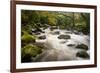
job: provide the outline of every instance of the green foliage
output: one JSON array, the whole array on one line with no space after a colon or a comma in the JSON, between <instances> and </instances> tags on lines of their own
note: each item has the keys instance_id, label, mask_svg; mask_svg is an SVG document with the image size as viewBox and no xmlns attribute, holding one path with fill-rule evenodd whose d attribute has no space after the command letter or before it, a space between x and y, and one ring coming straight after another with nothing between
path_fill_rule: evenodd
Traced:
<instances>
[{"instance_id":1,"label":"green foliage","mask_svg":"<svg viewBox=\"0 0 100 73\"><path fill-rule=\"evenodd\" d=\"M42 53L42 49L35 45L29 44L25 46L24 46L21 51L22 62L30 62L32 59L32 57L36 57L38 54Z\"/></svg>"},{"instance_id":2,"label":"green foliage","mask_svg":"<svg viewBox=\"0 0 100 73\"><path fill-rule=\"evenodd\" d=\"M38 11L26 10L22 10L21 18L22 20L22 29L23 27L26 31L31 32L29 31L33 28L37 28L38 29L42 27L47 27L43 24L47 24L51 26L58 26L62 29L68 29L75 30L73 29L80 31L78 32L83 32L85 34L89 34L90 30L89 32L90 28L90 14L88 13L82 13L68 12L64 12L50 11Z\"/></svg>"}]
</instances>

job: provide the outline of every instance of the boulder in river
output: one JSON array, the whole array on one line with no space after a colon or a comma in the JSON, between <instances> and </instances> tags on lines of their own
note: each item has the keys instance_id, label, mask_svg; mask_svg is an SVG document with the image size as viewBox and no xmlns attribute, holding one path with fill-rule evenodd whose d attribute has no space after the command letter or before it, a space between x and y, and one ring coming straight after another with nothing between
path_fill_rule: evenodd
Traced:
<instances>
[{"instance_id":1,"label":"boulder in river","mask_svg":"<svg viewBox=\"0 0 100 73\"><path fill-rule=\"evenodd\" d=\"M64 44L68 41L62 41L59 43Z\"/></svg>"},{"instance_id":2,"label":"boulder in river","mask_svg":"<svg viewBox=\"0 0 100 73\"><path fill-rule=\"evenodd\" d=\"M55 29L57 29L57 26L51 26L50 30L53 31Z\"/></svg>"},{"instance_id":3,"label":"boulder in river","mask_svg":"<svg viewBox=\"0 0 100 73\"><path fill-rule=\"evenodd\" d=\"M37 37L40 39L46 39L46 36L44 35Z\"/></svg>"},{"instance_id":4,"label":"boulder in river","mask_svg":"<svg viewBox=\"0 0 100 73\"><path fill-rule=\"evenodd\" d=\"M58 39L70 39L71 38L70 35L60 35L59 34Z\"/></svg>"},{"instance_id":5,"label":"boulder in river","mask_svg":"<svg viewBox=\"0 0 100 73\"><path fill-rule=\"evenodd\" d=\"M55 35L59 35L61 33L59 31L55 31L51 34Z\"/></svg>"},{"instance_id":6,"label":"boulder in river","mask_svg":"<svg viewBox=\"0 0 100 73\"><path fill-rule=\"evenodd\" d=\"M75 46L75 44L68 44L67 46L71 47Z\"/></svg>"},{"instance_id":7,"label":"boulder in river","mask_svg":"<svg viewBox=\"0 0 100 73\"><path fill-rule=\"evenodd\" d=\"M75 47L77 48L85 50L88 50L88 46L84 44L80 44Z\"/></svg>"},{"instance_id":8,"label":"boulder in river","mask_svg":"<svg viewBox=\"0 0 100 73\"><path fill-rule=\"evenodd\" d=\"M77 52L76 55L78 57L85 58L89 58L89 54L85 51L79 51L81 52Z\"/></svg>"},{"instance_id":9,"label":"boulder in river","mask_svg":"<svg viewBox=\"0 0 100 73\"><path fill-rule=\"evenodd\" d=\"M68 34L72 34L72 32L71 31L67 31L64 33Z\"/></svg>"},{"instance_id":10,"label":"boulder in river","mask_svg":"<svg viewBox=\"0 0 100 73\"><path fill-rule=\"evenodd\" d=\"M81 33L76 30L74 30L73 33L77 35L78 35L80 34Z\"/></svg>"}]
</instances>

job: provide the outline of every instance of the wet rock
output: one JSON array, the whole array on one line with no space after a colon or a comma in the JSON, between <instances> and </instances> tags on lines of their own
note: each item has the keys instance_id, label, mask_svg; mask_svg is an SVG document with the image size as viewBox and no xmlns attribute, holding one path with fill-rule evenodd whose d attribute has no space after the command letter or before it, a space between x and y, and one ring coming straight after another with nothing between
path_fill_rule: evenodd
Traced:
<instances>
[{"instance_id":1,"label":"wet rock","mask_svg":"<svg viewBox=\"0 0 100 73\"><path fill-rule=\"evenodd\" d=\"M77 48L85 50L88 50L88 46L84 44L80 44L75 47Z\"/></svg>"},{"instance_id":2,"label":"wet rock","mask_svg":"<svg viewBox=\"0 0 100 73\"><path fill-rule=\"evenodd\" d=\"M46 36L44 35L37 37L40 39L46 39Z\"/></svg>"},{"instance_id":3,"label":"wet rock","mask_svg":"<svg viewBox=\"0 0 100 73\"><path fill-rule=\"evenodd\" d=\"M67 31L64 33L68 34L72 34L72 32L71 31Z\"/></svg>"},{"instance_id":4,"label":"wet rock","mask_svg":"<svg viewBox=\"0 0 100 73\"><path fill-rule=\"evenodd\" d=\"M59 35L61 33L58 31L56 31L51 34L55 35Z\"/></svg>"},{"instance_id":5,"label":"wet rock","mask_svg":"<svg viewBox=\"0 0 100 73\"><path fill-rule=\"evenodd\" d=\"M55 29L57 29L57 26L53 26L49 29L52 31Z\"/></svg>"},{"instance_id":6,"label":"wet rock","mask_svg":"<svg viewBox=\"0 0 100 73\"><path fill-rule=\"evenodd\" d=\"M59 34L58 39L70 39L71 38L70 35L60 35Z\"/></svg>"},{"instance_id":7,"label":"wet rock","mask_svg":"<svg viewBox=\"0 0 100 73\"><path fill-rule=\"evenodd\" d=\"M77 35L79 35L81 33L75 30L72 32L75 33Z\"/></svg>"},{"instance_id":8,"label":"wet rock","mask_svg":"<svg viewBox=\"0 0 100 73\"><path fill-rule=\"evenodd\" d=\"M38 35L42 34L39 32L37 32L32 34Z\"/></svg>"},{"instance_id":9,"label":"wet rock","mask_svg":"<svg viewBox=\"0 0 100 73\"><path fill-rule=\"evenodd\" d=\"M35 34L43 33L45 32L41 30L43 29L37 28L36 29L32 29L32 33Z\"/></svg>"},{"instance_id":10,"label":"wet rock","mask_svg":"<svg viewBox=\"0 0 100 73\"><path fill-rule=\"evenodd\" d=\"M78 57L85 58L89 58L89 54L85 51L81 51L77 53L76 56Z\"/></svg>"},{"instance_id":11,"label":"wet rock","mask_svg":"<svg viewBox=\"0 0 100 73\"><path fill-rule=\"evenodd\" d=\"M67 46L71 47L75 46L75 44L68 44Z\"/></svg>"},{"instance_id":12,"label":"wet rock","mask_svg":"<svg viewBox=\"0 0 100 73\"><path fill-rule=\"evenodd\" d=\"M67 42L68 41L62 41L59 43L63 44Z\"/></svg>"}]
</instances>

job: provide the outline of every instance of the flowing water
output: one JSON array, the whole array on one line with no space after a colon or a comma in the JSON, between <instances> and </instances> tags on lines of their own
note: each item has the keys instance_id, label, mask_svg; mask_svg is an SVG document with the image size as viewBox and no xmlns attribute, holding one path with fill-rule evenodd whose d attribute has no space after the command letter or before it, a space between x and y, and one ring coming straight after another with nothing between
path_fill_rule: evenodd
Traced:
<instances>
[{"instance_id":1,"label":"flowing water","mask_svg":"<svg viewBox=\"0 0 100 73\"><path fill-rule=\"evenodd\" d=\"M35 58L35 61L38 61L36 62L41 61L41 62L44 61L42 62L47 61L64 61L67 60L65 61L70 60L79 60L84 58L82 58L76 57L76 54L77 52L83 50L81 49L76 49L75 46L81 43L82 43L88 46L89 49L89 36L87 35L81 34L83 33L79 34L76 34L70 31L66 30L54 29L56 30L51 31L50 28L46 28L48 29L42 30L46 33L42 33L39 35L37 36L45 35L46 37L46 39L37 39L36 42L39 43L43 43L46 48L47 46L47 49L43 51L43 53L39 55ZM69 39L59 39L58 36L63 34L70 35L71 38ZM61 33L57 34L52 34L56 31L58 31ZM67 45L70 44L75 44L71 46L69 46ZM88 55L89 54L89 50L87 50Z\"/></svg>"}]
</instances>

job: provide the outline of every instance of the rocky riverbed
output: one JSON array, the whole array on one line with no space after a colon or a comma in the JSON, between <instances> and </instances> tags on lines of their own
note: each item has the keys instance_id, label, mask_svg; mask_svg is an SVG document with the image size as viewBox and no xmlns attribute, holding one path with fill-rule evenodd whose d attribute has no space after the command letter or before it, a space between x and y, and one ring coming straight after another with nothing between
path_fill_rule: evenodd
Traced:
<instances>
[{"instance_id":1,"label":"rocky riverbed","mask_svg":"<svg viewBox=\"0 0 100 73\"><path fill-rule=\"evenodd\" d=\"M90 50L89 41L89 35L85 35L79 32L75 31L70 31L62 29L56 29L52 30L49 28L45 29L42 28L40 29L44 32L39 33L38 31L37 33L33 32L32 34L37 36L38 38L37 40L36 38L36 43L38 43L42 44L43 48L44 46L43 52L34 58L33 59L34 62L38 62L53 61L62 61L77 60L82 60L89 59L90 55L89 50Z\"/></svg>"}]
</instances>

